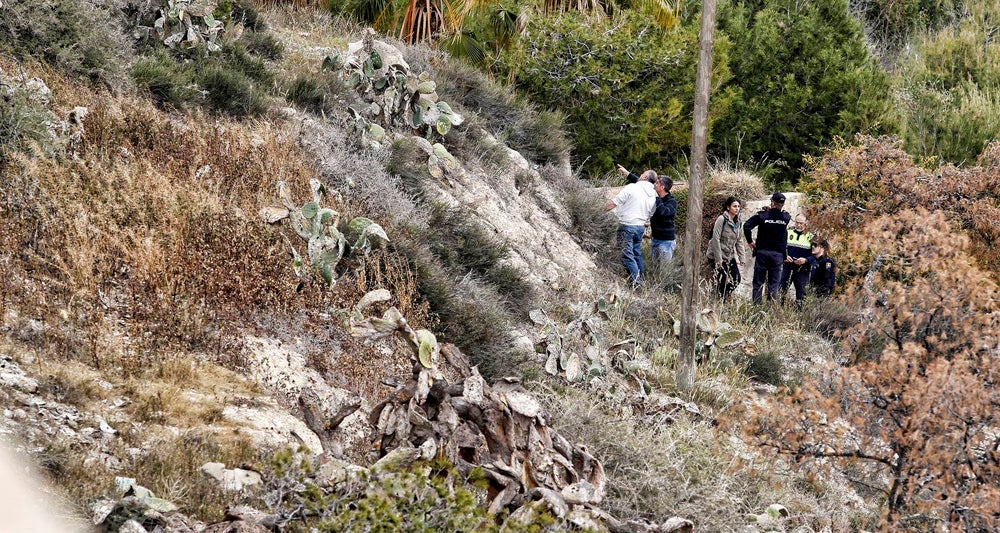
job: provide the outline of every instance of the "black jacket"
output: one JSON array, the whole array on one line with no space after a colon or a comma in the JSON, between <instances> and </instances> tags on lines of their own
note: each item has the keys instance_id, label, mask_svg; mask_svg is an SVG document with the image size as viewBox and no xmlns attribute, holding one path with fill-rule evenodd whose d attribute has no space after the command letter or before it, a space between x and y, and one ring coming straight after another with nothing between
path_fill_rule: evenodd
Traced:
<instances>
[{"instance_id":1,"label":"black jacket","mask_svg":"<svg viewBox=\"0 0 1000 533\"><path fill-rule=\"evenodd\" d=\"M677 201L676 197L669 193L663 197L657 197L656 202L656 208L650 220L651 234L652 238L658 240L676 240L675 225L675 218L677 210Z\"/></svg>"},{"instance_id":2,"label":"black jacket","mask_svg":"<svg viewBox=\"0 0 1000 533\"><path fill-rule=\"evenodd\" d=\"M675 220L677 209L677 198L668 192L666 196L656 198L656 208L650 220L651 238L658 240L676 240ZM627 179L629 183L635 183L639 180L639 176L632 172L629 172Z\"/></svg>"},{"instance_id":3,"label":"black jacket","mask_svg":"<svg viewBox=\"0 0 1000 533\"><path fill-rule=\"evenodd\" d=\"M780 209L763 208L744 223L743 230L747 243L752 243L752 229L758 228L755 250L761 250L774 251L784 255L787 249L787 230L791 220L790 214Z\"/></svg>"},{"instance_id":4,"label":"black jacket","mask_svg":"<svg viewBox=\"0 0 1000 533\"><path fill-rule=\"evenodd\" d=\"M809 257L809 262L812 267L812 272L810 280L810 284L816 292L817 296L829 296L833 291L835 285L836 271L836 261L825 255L817 259L814 255Z\"/></svg>"}]
</instances>

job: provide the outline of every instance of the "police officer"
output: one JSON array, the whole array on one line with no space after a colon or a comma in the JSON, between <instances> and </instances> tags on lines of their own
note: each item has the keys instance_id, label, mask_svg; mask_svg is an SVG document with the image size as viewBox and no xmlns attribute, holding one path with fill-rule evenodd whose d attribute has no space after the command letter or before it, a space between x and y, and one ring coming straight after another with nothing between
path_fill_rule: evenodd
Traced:
<instances>
[{"instance_id":1,"label":"police officer","mask_svg":"<svg viewBox=\"0 0 1000 533\"><path fill-rule=\"evenodd\" d=\"M768 301L775 301L779 293L781 270L786 257L788 235L787 234L791 218L790 214L782 210L786 197L778 191L771 196L770 208L763 208L745 222L743 226L744 236L755 257L752 287L752 298L755 303L761 303L763 285L767 285ZM752 237L752 231L758 229L756 242Z\"/></svg>"},{"instance_id":2,"label":"police officer","mask_svg":"<svg viewBox=\"0 0 1000 533\"><path fill-rule=\"evenodd\" d=\"M812 254L809 260L812 269L810 284L817 297L822 298L830 296L834 289L835 284L837 267L835 261L827 255L831 244L825 239L812 243Z\"/></svg>"},{"instance_id":3,"label":"police officer","mask_svg":"<svg viewBox=\"0 0 1000 533\"><path fill-rule=\"evenodd\" d=\"M787 255L781 277L781 292L783 296L787 293L790 283L794 285L796 305L801 305L806 296L806 287L810 280L811 265L808 260L812 251L813 234L807 231L807 217L801 213L794 218L794 226L787 230Z\"/></svg>"}]
</instances>

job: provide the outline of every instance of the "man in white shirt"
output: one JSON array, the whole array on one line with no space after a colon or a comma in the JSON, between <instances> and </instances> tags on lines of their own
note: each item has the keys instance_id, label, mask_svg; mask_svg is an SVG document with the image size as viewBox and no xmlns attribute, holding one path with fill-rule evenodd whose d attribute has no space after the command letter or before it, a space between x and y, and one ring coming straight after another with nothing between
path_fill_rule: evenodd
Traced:
<instances>
[{"instance_id":1,"label":"man in white shirt","mask_svg":"<svg viewBox=\"0 0 1000 533\"><path fill-rule=\"evenodd\" d=\"M614 209L619 221L617 236L622 253L622 263L628 272L630 279L635 286L640 285L645 271L643 261L641 247L645 226L655 210L657 194L653 184L657 177L654 171L646 169L636 182L626 185L605 207L606 212ZM628 171L618 164L618 171L628 176Z\"/></svg>"}]
</instances>

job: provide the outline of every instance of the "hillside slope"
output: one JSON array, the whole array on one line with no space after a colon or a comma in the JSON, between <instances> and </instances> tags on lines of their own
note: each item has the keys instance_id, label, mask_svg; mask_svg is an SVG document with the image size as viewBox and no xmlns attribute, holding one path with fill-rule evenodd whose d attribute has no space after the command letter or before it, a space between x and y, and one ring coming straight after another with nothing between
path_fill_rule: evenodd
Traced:
<instances>
[{"instance_id":1,"label":"hillside slope","mask_svg":"<svg viewBox=\"0 0 1000 533\"><path fill-rule=\"evenodd\" d=\"M58 486L79 524L92 517L108 530L225 530L234 526L286 530L316 525L339 531L398 520L396 528L421 527L405 520L429 515L424 527L458 530L594 528L627 531L724 530L747 526L745 515L775 501L798 504L798 523L843 525L855 511L831 511L851 497L849 491L818 489L808 495L763 482L754 451L715 429L718 414L754 395L745 373L759 345L769 347L771 381L783 381L780 358L793 353L828 360L829 345L785 316L763 321L755 310L736 306L705 313L707 340L736 325L741 339L711 352L692 402L675 397L672 373L677 344L671 332L680 305L666 271L644 294L622 290L595 251L607 248L614 223L601 212L602 197L575 179L562 146L509 148L512 127L541 127L511 95L427 50L378 41L358 28L334 26L315 10L264 11L285 54L262 65L291 80L320 80L326 85L315 106L267 99L264 113L249 120L196 106L175 108L153 89L111 91L29 58L3 57L0 64L3 92L24 136L5 146L0 189L2 264L3 427ZM396 96L460 119L441 129L392 122L386 88L375 83L391 69L400 77ZM352 77L379 50L366 84ZM323 69L326 57L340 57L341 67ZM534 138L556 138L560 132L541 128Z\"/></svg>"}]
</instances>

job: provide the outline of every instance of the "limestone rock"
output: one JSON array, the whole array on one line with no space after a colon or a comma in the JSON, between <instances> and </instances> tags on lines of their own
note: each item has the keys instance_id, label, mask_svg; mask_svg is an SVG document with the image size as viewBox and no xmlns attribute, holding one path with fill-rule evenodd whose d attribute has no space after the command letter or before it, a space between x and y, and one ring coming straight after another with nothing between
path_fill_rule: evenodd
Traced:
<instances>
[{"instance_id":1,"label":"limestone rock","mask_svg":"<svg viewBox=\"0 0 1000 533\"><path fill-rule=\"evenodd\" d=\"M678 517L671 517L660 526L661 533L692 533L694 530L694 525L692 521Z\"/></svg>"},{"instance_id":2,"label":"limestone rock","mask_svg":"<svg viewBox=\"0 0 1000 533\"><path fill-rule=\"evenodd\" d=\"M596 487L586 481L581 481L567 486L562 489L561 493L563 497L568 504L584 504L593 502L596 494Z\"/></svg>"},{"instance_id":3,"label":"limestone rock","mask_svg":"<svg viewBox=\"0 0 1000 533\"><path fill-rule=\"evenodd\" d=\"M271 402L257 407L248 407L237 405L229 405L224 407L222 415L225 420L240 427L240 432L259 444L278 448L287 446L296 447L303 445L315 454L321 454L323 450L319 437L309 429L306 423ZM257 404L264 400L257 400Z\"/></svg>"},{"instance_id":4,"label":"limestone rock","mask_svg":"<svg viewBox=\"0 0 1000 533\"><path fill-rule=\"evenodd\" d=\"M36 392L38 388L38 381L28 376L11 357L5 355L0 357L0 386L12 388L27 394L32 394Z\"/></svg>"},{"instance_id":5,"label":"limestone rock","mask_svg":"<svg viewBox=\"0 0 1000 533\"><path fill-rule=\"evenodd\" d=\"M315 370L309 367L304 355L292 347L274 339L249 336L247 342L248 375L257 382L281 397L288 406L298 406L305 390L310 396L315 395L315 400L311 404L320 408L321 412L314 414L320 419L326 421L337 419L337 445L344 448L366 446L369 428L366 422L366 413L370 410L362 398L352 392L332 386ZM341 417L349 406L352 414Z\"/></svg>"},{"instance_id":6,"label":"limestone rock","mask_svg":"<svg viewBox=\"0 0 1000 533\"><path fill-rule=\"evenodd\" d=\"M225 491L239 491L251 486L257 485L261 483L262 479L260 473L242 469L226 469L224 463L210 462L201 467L201 471L214 479L220 483L220 487Z\"/></svg>"},{"instance_id":7,"label":"limestone rock","mask_svg":"<svg viewBox=\"0 0 1000 533\"><path fill-rule=\"evenodd\" d=\"M140 523L133 519L130 519L122 524L118 529L118 533L147 533L146 530Z\"/></svg>"}]
</instances>

